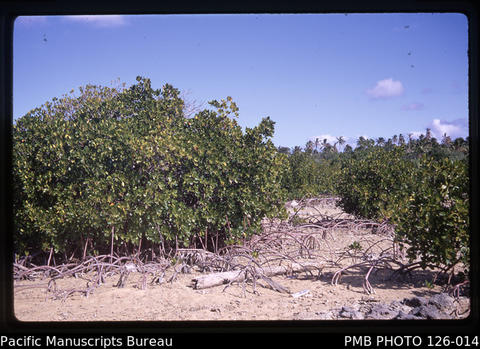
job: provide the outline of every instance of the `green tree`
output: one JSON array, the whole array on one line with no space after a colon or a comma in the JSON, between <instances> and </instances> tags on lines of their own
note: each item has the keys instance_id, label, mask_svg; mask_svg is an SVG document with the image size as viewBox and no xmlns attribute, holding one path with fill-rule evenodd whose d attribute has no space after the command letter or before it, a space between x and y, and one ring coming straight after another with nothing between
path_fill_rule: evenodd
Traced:
<instances>
[{"instance_id":1,"label":"green tree","mask_svg":"<svg viewBox=\"0 0 480 349\"><path fill-rule=\"evenodd\" d=\"M354 215L377 220L391 220L394 214L396 207L402 203L410 187L410 179L413 164L403 159L404 155L403 149L398 147L391 151L379 146L373 147L368 150L359 146L351 157L344 159L336 187L337 192L341 198L339 204L346 212Z\"/></svg>"},{"instance_id":2,"label":"green tree","mask_svg":"<svg viewBox=\"0 0 480 349\"><path fill-rule=\"evenodd\" d=\"M160 90L153 89L149 79L138 77L135 85L121 90L90 85L80 89L80 96L64 96L31 111L15 122L13 158L14 179L15 247L17 253L53 247L57 252L80 253L86 241L90 241L96 250L109 251L112 237L116 245L123 243L138 244L141 238L152 243L169 241L187 245L202 237L206 242L208 233L215 234L221 244L234 236L246 236L258 231L261 219L267 215L284 214L285 191L280 185L287 166L286 155L278 153L270 139L274 131L274 122L266 117L255 127L244 132L230 115L238 116L238 108L231 98L210 103L214 110L203 110L190 119L184 116L185 107L178 90L167 84Z\"/></svg>"},{"instance_id":3,"label":"green tree","mask_svg":"<svg viewBox=\"0 0 480 349\"><path fill-rule=\"evenodd\" d=\"M409 192L407 204L398 207L396 222L397 226L397 235L400 240L409 244L408 255L412 260L420 256L422 266L433 265L443 265L450 267L462 261L467 268L469 264L469 192L468 170L466 161L454 161L447 159L438 161L423 155L415 175L417 180L413 189Z\"/></svg>"}]
</instances>

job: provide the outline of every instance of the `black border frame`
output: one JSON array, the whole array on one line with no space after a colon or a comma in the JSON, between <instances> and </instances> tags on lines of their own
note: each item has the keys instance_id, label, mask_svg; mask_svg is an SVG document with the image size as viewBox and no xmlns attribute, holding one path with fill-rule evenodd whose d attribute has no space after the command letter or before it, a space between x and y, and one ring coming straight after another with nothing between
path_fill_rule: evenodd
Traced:
<instances>
[{"instance_id":1,"label":"black border frame","mask_svg":"<svg viewBox=\"0 0 480 349\"><path fill-rule=\"evenodd\" d=\"M473 1L403 1L387 3L375 1L352 2L343 0L325 3L300 3L288 4L281 2L264 3L256 2L243 2L235 3L214 2L191 4L168 2L151 3L140 0L133 2L120 2L87 0L71 2L42 0L35 2L28 1L4 2L0 4L0 114L0 196L0 221L3 227L0 239L0 334L18 335L22 334L39 335L81 335L89 334L98 336L107 333L120 336L130 333L164 335L171 334L183 344L187 334L195 334L191 343L204 340L205 334L223 337L227 334L267 334L269 343L273 335L280 340L286 334L301 341L328 337L339 338L338 344L343 344L343 335L385 335L389 334L408 335L475 335L479 327L479 299L478 295L479 257L478 216L473 213L478 211L478 151L479 130L478 109L478 18L479 12ZM19 322L13 315L13 283L11 265L13 259L11 231L12 224L11 158L13 109L12 105L13 91L13 34L15 17L22 15L124 14L181 14L290 13L410 13L453 12L462 13L469 18L469 108L471 203L470 213L471 223L471 315L464 320L411 321L405 320L318 321L219 321L199 322L195 321L175 322L67 322L63 323L47 322ZM235 342L234 337L229 336L227 341L219 340L225 347ZM250 346L245 338L244 344ZM208 341L210 346L216 343Z\"/></svg>"}]
</instances>

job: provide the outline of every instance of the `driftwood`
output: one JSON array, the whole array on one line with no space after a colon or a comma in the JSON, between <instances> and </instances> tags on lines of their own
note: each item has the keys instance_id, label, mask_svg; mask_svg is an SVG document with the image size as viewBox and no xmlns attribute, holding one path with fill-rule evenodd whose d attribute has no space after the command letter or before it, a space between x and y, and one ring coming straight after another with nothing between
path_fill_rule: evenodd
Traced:
<instances>
[{"instance_id":1,"label":"driftwood","mask_svg":"<svg viewBox=\"0 0 480 349\"><path fill-rule=\"evenodd\" d=\"M192 280L192 287L195 289L204 289L234 282L241 282L247 280L247 270L244 269L214 273L197 277ZM288 265L273 266L260 268L261 267L254 267L255 274L269 277L270 276L293 273L294 272L309 272L318 269L318 266L310 263L292 263Z\"/></svg>"}]
</instances>

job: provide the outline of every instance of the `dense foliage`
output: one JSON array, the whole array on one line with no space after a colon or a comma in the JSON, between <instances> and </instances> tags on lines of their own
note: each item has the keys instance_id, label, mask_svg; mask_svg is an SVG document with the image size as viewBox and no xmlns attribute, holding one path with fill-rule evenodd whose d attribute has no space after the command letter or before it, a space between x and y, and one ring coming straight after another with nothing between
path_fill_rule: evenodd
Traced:
<instances>
[{"instance_id":1,"label":"dense foliage","mask_svg":"<svg viewBox=\"0 0 480 349\"><path fill-rule=\"evenodd\" d=\"M375 140L360 137L354 150L347 145L342 153L336 149L340 141L331 146L327 140L307 143L304 150L297 146L292 152L287 148L279 148L280 152L289 154L290 171L289 176L290 180L285 180L291 197L314 196L327 192L339 196L339 204L346 212L356 216L381 221L388 221L396 226L396 239L403 244L408 244L407 254L413 260L420 257L422 267L434 265L442 265L450 267L461 261L468 267L469 261L469 203L468 142L460 137L452 141L446 134L440 143L432 137L429 129L418 140L409 137L408 141L401 135L386 140L382 138Z\"/></svg>"},{"instance_id":2,"label":"dense foliage","mask_svg":"<svg viewBox=\"0 0 480 349\"><path fill-rule=\"evenodd\" d=\"M138 77L136 84L127 89L117 89L90 85L80 89L80 96L64 96L35 109L16 121L14 128L13 141L15 252L21 254L39 249L46 250L53 247L55 251L80 254L85 245L97 251L109 249L113 237L116 246L131 243L137 244L140 239L164 245L175 242L177 246L188 245L203 237L202 243L212 243L208 235L216 237L216 243L221 244L257 232L262 217L284 214L285 193L280 184L286 165L286 156L278 153L270 139L274 131L274 122L265 117L257 127L243 131L231 115L238 116L238 108L231 99L210 102L212 108L197 113L193 119L184 116L184 102L179 96L179 91L167 84L160 90L153 90L148 79Z\"/></svg>"},{"instance_id":3,"label":"dense foliage","mask_svg":"<svg viewBox=\"0 0 480 349\"><path fill-rule=\"evenodd\" d=\"M288 192L291 199L299 199L303 197L312 197L325 194L330 195L335 192L335 185L334 181L336 172L339 168L339 163L331 160L318 161L313 157L311 153L299 151L298 149L289 156L289 170L288 175L283 178L283 186Z\"/></svg>"},{"instance_id":4,"label":"dense foliage","mask_svg":"<svg viewBox=\"0 0 480 349\"><path fill-rule=\"evenodd\" d=\"M332 146L326 139L309 141L304 148L275 148L271 140L274 132L274 122L266 117L256 127L243 130L236 121L238 108L231 98L210 102L210 108L198 112L193 117L185 116L186 105L178 90L167 84L160 90L152 89L149 79L139 77L132 87L119 89L88 85L80 90L79 96L67 95L36 108L15 122L13 136L15 252L19 254L50 249L70 255L92 253L144 242L165 247L191 246L198 243L210 250L259 232L263 217L285 217L284 202L288 199L298 199L306 196L335 195L340 198L339 204L348 214L380 221L387 221L395 225L397 242L408 245L407 254L413 260L420 257L422 267L433 265L452 266L459 262L469 265L469 208L468 141L461 138L451 140L446 134L440 143L428 131L418 139L406 138L402 135L374 140L360 137L354 149L340 136Z\"/></svg>"},{"instance_id":5,"label":"dense foliage","mask_svg":"<svg viewBox=\"0 0 480 349\"><path fill-rule=\"evenodd\" d=\"M324 140L321 153L318 150L319 144L318 140L314 150L314 143L310 141L307 144L304 151L298 146L291 151L288 147L278 147L280 153L287 154L289 166L288 175L283 178L283 185L288 192L289 199L299 199L303 197L310 197L322 195L331 195L336 193L336 183L340 169L341 152L340 154L335 146L332 146Z\"/></svg>"},{"instance_id":6,"label":"dense foliage","mask_svg":"<svg viewBox=\"0 0 480 349\"><path fill-rule=\"evenodd\" d=\"M401 205L397 205L394 218L397 225L397 234L400 241L406 242L411 246L407 251L411 259L421 255L421 265L424 267L428 265L440 265L452 266L461 261L465 266L469 266L469 228L469 192L468 169L465 161L454 161L447 159L436 161L424 155L420 160L414 174L412 188L408 193L407 202Z\"/></svg>"}]
</instances>

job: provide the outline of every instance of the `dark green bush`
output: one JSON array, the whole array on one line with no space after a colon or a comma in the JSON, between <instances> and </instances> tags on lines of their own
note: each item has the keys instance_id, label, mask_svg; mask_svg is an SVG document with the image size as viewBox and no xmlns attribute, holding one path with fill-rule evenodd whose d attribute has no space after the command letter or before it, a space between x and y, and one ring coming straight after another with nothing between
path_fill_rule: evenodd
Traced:
<instances>
[{"instance_id":1,"label":"dark green bush","mask_svg":"<svg viewBox=\"0 0 480 349\"><path fill-rule=\"evenodd\" d=\"M454 160L424 154L412 157L404 146L388 148L374 146L367 149L359 149L354 156L343 161L342 169L337 186L337 192L341 199L339 204L346 212L354 215L379 221L388 221L396 226L396 239L403 244L408 244L407 253L411 260L420 259L422 268L433 265L450 267L462 261L468 269L469 261L469 179L466 159Z\"/></svg>"},{"instance_id":2,"label":"dark green bush","mask_svg":"<svg viewBox=\"0 0 480 349\"><path fill-rule=\"evenodd\" d=\"M397 147L391 150L380 147L373 147L366 151L360 149L355 156L343 160L341 173L336 184L336 189L340 198L339 204L347 213L366 218L383 221L392 219L398 206L402 205L412 186L412 179L413 163L404 159L404 151L402 147Z\"/></svg>"},{"instance_id":3,"label":"dark green bush","mask_svg":"<svg viewBox=\"0 0 480 349\"><path fill-rule=\"evenodd\" d=\"M230 114L238 115L238 109L230 97L225 101L211 101L213 110L204 110L191 119L183 115L184 102L179 96L179 91L167 84L160 90L152 90L149 79L137 78L138 83L127 89L119 90L112 88L89 86L80 89L80 96L64 96L29 112L14 123L13 142L15 252L21 254L33 250L54 248L57 252L80 253L86 241L90 241L98 251L109 251L111 235L115 237L115 244L137 243L141 237L153 243L169 241L187 245L202 237L215 235L221 244L258 231L262 217L284 213L285 190L280 186L286 166L286 156L277 152L270 139L274 131L274 122L267 117L255 128L243 131Z\"/></svg>"},{"instance_id":4,"label":"dark green bush","mask_svg":"<svg viewBox=\"0 0 480 349\"><path fill-rule=\"evenodd\" d=\"M433 265L444 265L449 267L461 262L468 267L469 263L469 238L470 234L469 217L469 179L466 161L454 161L447 159L436 161L424 156L421 160L415 174L415 188L408 193L408 202L396 210L397 235L399 240L410 244L407 253L412 260L420 256L422 266Z\"/></svg>"}]
</instances>

